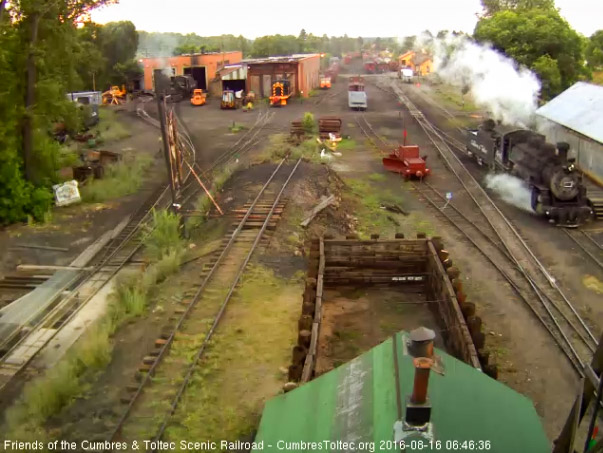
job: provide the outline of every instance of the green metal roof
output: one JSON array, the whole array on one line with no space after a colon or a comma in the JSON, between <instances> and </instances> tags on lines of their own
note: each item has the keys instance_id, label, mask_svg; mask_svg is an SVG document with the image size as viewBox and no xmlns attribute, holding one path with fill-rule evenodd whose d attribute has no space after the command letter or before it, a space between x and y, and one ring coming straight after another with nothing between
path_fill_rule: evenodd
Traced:
<instances>
[{"instance_id":1,"label":"green metal roof","mask_svg":"<svg viewBox=\"0 0 603 453\"><path fill-rule=\"evenodd\" d=\"M400 448L381 442L394 440L394 424L398 419L394 350L398 357L399 381L403 420L407 400L412 392L414 377L414 365L406 347L407 333L400 332L380 345L342 366L294 390L276 397L266 403L255 442L263 442L262 451L306 452L311 451L360 451L358 442L367 442L367 451L400 451ZM434 441L441 441L440 448L409 449L410 439L406 439L407 451L473 451L538 453L551 451L551 445L547 439L539 418L530 400L502 384L440 350L435 350L445 370L443 375L432 372L429 379L428 397L432 407L431 418ZM490 441L490 449L469 446L462 448L462 441ZM325 444L324 441L355 442L355 450L339 445ZM299 441L320 443L321 447L317 445L302 445ZM455 447L446 441L461 441ZM259 447L251 451L261 451Z\"/></svg>"}]
</instances>

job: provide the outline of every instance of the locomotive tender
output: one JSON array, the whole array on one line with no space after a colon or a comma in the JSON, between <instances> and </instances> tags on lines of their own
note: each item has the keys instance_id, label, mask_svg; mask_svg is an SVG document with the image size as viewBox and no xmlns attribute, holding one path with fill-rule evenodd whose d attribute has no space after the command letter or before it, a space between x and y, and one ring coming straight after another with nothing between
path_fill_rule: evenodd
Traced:
<instances>
[{"instance_id":1,"label":"locomotive tender","mask_svg":"<svg viewBox=\"0 0 603 453\"><path fill-rule=\"evenodd\" d=\"M577 226L592 217L592 210L587 198L582 175L575 166L575 159L568 158L569 144L561 141L555 145L546 142L544 136L530 130L503 126L487 119L478 129L468 131L466 148L470 157L474 157L480 165L487 165L491 170L509 173L525 181L529 186L531 193L531 206L535 212L544 215L559 226Z\"/></svg>"}]
</instances>

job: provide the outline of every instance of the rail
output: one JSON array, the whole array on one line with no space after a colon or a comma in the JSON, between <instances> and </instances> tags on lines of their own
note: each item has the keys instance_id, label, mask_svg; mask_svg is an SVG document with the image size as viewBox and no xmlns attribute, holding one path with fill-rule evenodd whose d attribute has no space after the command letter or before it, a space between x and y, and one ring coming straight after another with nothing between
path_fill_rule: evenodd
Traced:
<instances>
[{"instance_id":1,"label":"rail","mask_svg":"<svg viewBox=\"0 0 603 453\"><path fill-rule=\"evenodd\" d=\"M186 309L179 318L159 352L152 365L141 381L123 413L109 436L109 441L113 441L123 434L123 429L145 389L169 352L176 338L176 334L181 330L204 293L213 276L229 255L233 245L242 231L257 204L287 159L286 157L280 163L260 190L234 231L230 236L227 243L206 275ZM301 162L300 158L285 181L272 204L271 208L253 242L245 258L240 266L218 311L214 318L211 326L197 352L188 365L184 376L184 380L179 387L161 424L155 435L155 439L160 439L184 392L192 375L196 365L203 354L209 341L221 319L225 309L253 253L256 249L271 219L275 209L285 189Z\"/></svg>"},{"instance_id":2,"label":"rail","mask_svg":"<svg viewBox=\"0 0 603 453\"><path fill-rule=\"evenodd\" d=\"M464 166L456 154L450 149L446 140L397 86L392 85L393 90L430 139L449 168L474 202L496 236L504 247L508 256L516 266L525 282L515 281L515 285L522 289L527 300L535 300L527 295L526 290L530 291L541 304L536 306L530 304L531 311L540 310L540 318L549 325L547 329L579 374L584 377L587 362L581 358L585 349L594 351L597 341L582 318L577 312L572 304L559 287L555 279L541 263L515 228ZM553 307L567 323L570 330L578 334L583 344L575 344L575 340L569 338L565 328L561 326L558 319L552 312ZM581 328L576 327L574 322L569 321L570 317L576 319ZM547 313L542 317L542 308Z\"/></svg>"}]
</instances>

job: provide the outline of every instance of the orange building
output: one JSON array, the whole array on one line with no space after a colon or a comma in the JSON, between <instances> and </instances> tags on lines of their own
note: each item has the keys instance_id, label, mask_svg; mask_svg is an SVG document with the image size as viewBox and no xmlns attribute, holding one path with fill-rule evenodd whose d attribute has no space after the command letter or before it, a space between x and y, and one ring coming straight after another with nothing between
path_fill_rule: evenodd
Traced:
<instances>
[{"instance_id":1,"label":"orange building","mask_svg":"<svg viewBox=\"0 0 603 453\"><path fill-rule=\"evenodd\" d=\"M144 58L139 60L143 67L144 73L144 85L142 88L146 90L153 90L154 86L154 70L166 68L170 71L171 75L191 75L197 82L197 87L206 91L209 85L209 81L216 77L216 72L226 65L242 62L242 51L230 51L228 52L221 52L198 54L192 54L169 57L149 58Z\"/></svg>"},{"instance_id":2,"label":"orange building","mask_svg":"<svg viewBox=\"0 0 603 453\"><path fill-rule=\"evenodd\" d=\"M433 70L433 62L432 57L425 53L417 53L411 50L406 52L398 57L399 62L401 68L409 67L418 75L425 75L430 74Z\"/></svg>"}]
</instances>

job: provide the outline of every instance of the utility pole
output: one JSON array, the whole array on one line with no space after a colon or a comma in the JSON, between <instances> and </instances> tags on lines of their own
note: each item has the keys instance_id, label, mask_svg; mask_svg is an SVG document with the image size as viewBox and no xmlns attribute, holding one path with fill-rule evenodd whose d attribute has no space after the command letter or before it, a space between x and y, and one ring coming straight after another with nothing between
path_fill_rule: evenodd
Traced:
<instances>
[{"instance_id":1,"label":"utility pole","mask_svg":"<svg viewBox=\"0 0 603 453\"><path fill-rule=\"evenodd\" d=\"M161 130L164 155L166 163L166 167L168 174L168 179L170 187L172 202L170 207L172 212L176 213L179 207L174 181L174 163L172 162L166 120L165 97L164 87L157 96L157 104Z\"/></svg>"}]
</instances>

